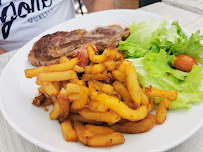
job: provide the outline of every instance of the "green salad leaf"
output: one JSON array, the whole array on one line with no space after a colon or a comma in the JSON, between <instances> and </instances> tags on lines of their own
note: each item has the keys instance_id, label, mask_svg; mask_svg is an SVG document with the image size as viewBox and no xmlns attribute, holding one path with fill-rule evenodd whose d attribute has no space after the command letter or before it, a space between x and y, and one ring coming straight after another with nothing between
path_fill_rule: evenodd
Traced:
<instances>
[{"instance_id":1,"label":"green salad leaf","mask_svg":"<svg viewBox=\"0 0 203 152\"><path fill-rule=\"evenodd\" d=\"M152 87L167 90L176 90L178 93L178 98L170 104L170 109L185 108L190 108L192 103L196 103L203 100L203 91L200 91L201 81L203 77L202 71L202 67L195 65L194 64L191 72L184 72L173 68L173 64L176 59L175 55L184 54L188 55L192 57L201 64L203 64L203 59L200 55L203 51L203 46L200 41L203 40L203 36L200 34L200 30L193 34L188 38L180 26L177 21L174 21L169 29L165 27L168 24L166 19L164 18L160 24L152 20L146 22L134 23L129 26L130 30L130 35L125 41L121 41L118 50L124 50L125 58L130 60L135 67L138 75L138 79L142 87L148 87L151 85ZM160 98L155 99L158 105Z\"/></svg>"},{"instance_id":2,"label":"green salad leaf","mask_svg":"<svg viewBox=\"0 0 203 152\"><path fill-rule=\"evenodd\" d=\"M162 50L160 53L150 53L145 56L145 57L137 59L129 59L135 67L138 75L138 79L142 87L149 87L150 85L155 88L167 90L175 90L178 92L178 96L177 100L173 101L170 107L170 109L182 108L190 108L192 103L196 103L200 101L203 101L203 91L200 91L199 87L201 86L201 80L203 77L203 73L201 72L202 68L200 66L194 65L192 71L189 73L173 69L170 65L173 60L174 56L172 55L167 55L167 53Z\"/></svg>"}]
</instances>

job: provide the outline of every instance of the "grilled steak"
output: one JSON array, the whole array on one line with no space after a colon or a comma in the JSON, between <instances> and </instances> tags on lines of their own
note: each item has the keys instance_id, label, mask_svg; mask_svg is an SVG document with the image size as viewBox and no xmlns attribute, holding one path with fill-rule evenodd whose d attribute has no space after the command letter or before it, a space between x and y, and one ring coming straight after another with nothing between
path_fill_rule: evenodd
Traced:
<instances>
[{"instance_id":1,"label":"grilled steak","mask_svg":"<svg viewBox=\"0 0 203 152\"><path fill-rule=\"evenodd\" d=\"M61 56L66 56L69 58L78 57L79 59L79 64L80 66L84 66L88 64L88 55L86 49L88 45L95 45L98 51L103 51L105 48L113 46L118 46L120 40L124 40L129 36L130 32L128 28L123 29L123 28L118 25L114 25L110 26L104 27L99 27L89 32L86 31L81 29L69 32L58 32L44 36L34 44L32 49L28 57L32 65L40 66L47 65L56 64Z\"/></svg>"}]
</instances>

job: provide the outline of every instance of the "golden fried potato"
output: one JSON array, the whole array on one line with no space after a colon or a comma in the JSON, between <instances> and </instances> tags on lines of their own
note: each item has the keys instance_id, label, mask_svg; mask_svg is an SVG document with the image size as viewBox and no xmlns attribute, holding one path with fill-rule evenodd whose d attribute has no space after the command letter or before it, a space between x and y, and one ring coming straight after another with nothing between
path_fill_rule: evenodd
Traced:
<instances>
[{"instance_id":1,"label":"golden fried potato","mask_svg":"<svg viewBox=\"0 0 203 152\"><path fill-rule=\"evenodd\" d=\"M68 117L69 115L69 111L70 103L67 96L63 94L59 94L57 97L57 99L60 109L60 113L58 117L59 122L61 123L65 121Z\"/></svg>"},{"instance_id":2,"label":"golden fried potato","mask_svg":"<svg viewBox=\"0 0 203 152\"><path fill-rule=\"evenodd\" d=\"M88 54L90 61L94 62L95 63L101 63L105 61L106 60L106 56L104 54L100 55L96 55L94 50L93 50L92 46L89 45L87 49Z\"/></svg>"},{"instance_id":3,"label":"golden fried potato","mask_svg":"<svg viewBox=\"0 0 203 152\"><path fill-rule=\"evenodd\" d=\"M137 78L137 74L135 68L132 66L125 66L125 73L127 85L128 90L131 98L134 102L137 105L135 106L139 106L141 102L142 96L142 94L140 86Z\"/></svg>"},{"instance_id":4,"label":"golden fried potato","mask_svg":"<svg viewBox=\"0 0 203 152\"><path fill-rule=\"evenodd\" d=\"M69 60L66 56L62 56L61 58L60 56L59 63L61 63L68 62Z\"/></svg>"},{"instance_id":5,"label":"golden fried potato","mask_svg":"<svg viewBox=\"0 0 203 152\"><path fill-rule=\"evenodd\" d=\"M161 124L166 120L167 110L169 107L171 103L171 100L165 99L164 99L160 101L158 108L156 112L156 122L159 124Z\"/></svg>"},{"instance_id":6,"label":"golden fried potato","mask_svg":"<svg viewBox=\"0 0 203 152\"><path fill-rule=\"evenodd\" d=\"M57 72L41 73L40 72L37 76L38 80L43 82L46 81L44 82L51 81L63 81L77 78L77 74L72 70L68 70L70 71Z\"/></svg>"},{"instance_id":7,"label":"golden fried potato","mask_svg":"<svg viewBox=\"0 0 203 152\"><path fill-rule=\"evenodd\" d=\"M42 86L47 94L50 96L54 96L58 94L59 93L58 86L56 89L56 85L52 82L42 82Z\"/></svg>"},{"instance_id":8,"label":"golden fried potato","mask_svg":"<svg viewBox=\"0 0 203 152\"><path fill-rule=\"evenodd\" d=\"M57 119L60 113L60 108L58 103L55 103L52 110L49 115L50 115L50 119L52 120Z\"/></svg>"},{"instance_id":9,"label":"golden fried potato","mask_svg":"<svg viewBox=\"0 0 203 152\"><path fill-rule=\"evenodd\" d=\"M112 130L113 129L115 131L123 133L136 134L146 132L153 128L156 123L155 116L152 114L148 114L148 115L145 119L135 122L129 122L121 124L117 124L110 126Z\"/></svg>"},{"instance_id":10,"label":"golden fried potato","mask_svg":"<svg viewBox=\"0 0 203 152\"><path fill-rule=\"evenodd\" d=\"M141 90L141 103L139 104L144 105L146 106L149 105L149 100L145 93L144 93L142 89Z\"/></svg>"},{"instance_id":11,"label":"golden fried potato","mask_svg":"<svg viewBox=\"0 0 203 152\"><path fill-rule=\"evenodd\" d=\"M127 66L131 66L131 62L127 60L124 60L120 65L118 70L122 72L125 72L125 67Z\"/></svg>"},{"instance_id":12,"label":"golden fried potato","mask_svg":"<svg viewBox=\"0 0 203 152\"><path fill-rule=\"evenodd\" d=\"M49 97L50 98L46 98L42 104L39 106L45 107L50 105L54 103L53 102L51 98Z\"/></svg>"},{"instance_id":13,"label":"golden fried potato","mask_svg":"<svg viewBox=\"0 0 203 152\"><path fill-rule=\"evenodd\" d=\"M117 122L122 118L113 112L96 112L91 110L87 108L85 108L83 109L82 110L78 112L81 116L87 119L96 121L107 122L109 124L113 124Z\"/></svg>"},{"instance_id":14,"label":"golden fried potato","mask_svg":"<svg viewBox=\"0 0 203 152\"><path fill-rule=\"evenodd\" d=\"M85 125L84 127L86 128L84 129L90 132L93 132L93 135L97 134L98 135L103 135L108 134L116 132L115 131L108 127L99 126L89 125Z\"/></svg>"},{"instance_id":15,"label":"golden fried potato","mask_svg":"<svg viewBox=\"0 0 203 152\"><path fill-rule=\"evenodd\" d=\"M91 99L94 100L98 101L104 104L108 108L110 109L121 117L125 119L127 119L131 121L137 121L143 119L147 116L148 111L146 106L141 106L136 109L138 110L133 110L131 109L121 101L118 99L114 97L112 97L103 93L99 93L95 92L91 95Z\"/></svg>"},{"instance_id":16,"label":"golden fried potato","mask_svg":"<svg viewBox=\"0 0 203 152\"><path fill-rule=\"evenodd\" d=\"M69 116L69 117L72 121L76 121L90 124L101 125L102 122L101 121L97 121L86 119L80 115L75 114L71 113Z\"/></svg>"},{"instance_id":17,"label":"golden fried potato","mask_svg":"<svg viewBox=\"0 0 203 152\"><path fill-rule=\"evenodd\" d=\"M92 82L93 86L97 89L95 90L98 90L105 93L109 95L111 95L113 91L113 87L109 84L104 83L94 80Z\"/></svg>"},{"instance_id":18,"label":"golden fried potato","mask_svg":"<svg viewBox=\"0 0 203 152\"><path fill-rule=\"evenodd\" d=\"M27 78L31 78L36 76L41 73L54 72L60 72L70 70L76 65L77 65L79 60L77 59L79 58L74 58L70 60L70 61L58 64L47 66L43 66L32 69L27 69L25 70L25 74ZM48 79L47 81L49 81Z\"/></svg>"},{"instance_id":19,"label":"golden fried potato","mask_svg":"<svg viewBox=\"0 0 203 152\"><path fill-rule=\"evenodd\" d=\"M82 86L79 85L74 83L68 83L66 88L67 92L67 95L74 93L80 93L80 90Z\"/></svg>"},{"instance_id":20,"label":"golden fried potato","mask_svg":"<svg viewBox=\"0 0 203 152\"><path fill-rule=\"evenodd\" d=\"M149 105L147 106L148 110L148 112L150 112L155 109L156 105L155 103L155 99L153 98L149 98Z\"/></svg>"},{"instance_id":21,"label":"golden fried potato","mask_svg":"<svg viewBox=\"0 0 203 152\"><path fill-rule=\"evenodd\" d=\"M88 105L88 109L89 108L93 111L103 112L107 112L109 110L105 105L98 101L91 100Z\"/></svg>"},{"instance_id":22,"label":"golden fried potato","mask_svg":"<svg viewBox=\"0 0 203 152\"><path fill-rule=\"evenodd\" d=\"M68 95L68 98L70 102L74 101L80 97L80 94L78 93L72 93Z\"/></svg>"},{"instance_id":23,"label":"golden fried potato","mask_svg":"<svg viewBox=\"0 0 203 152\"><path fill-rule=\"evenodd\" d=\"M75 141L76 143L77 139L77 136L76 131L72 128L71 121L69 118L68 120L64 121L65 122L61 123L63 136L66 141Z\"/></svg>"},{"instance_id":24,"label":"golden fried potato","mask_svg":"<svg viewBox=\"0 0 203 152\"><path fill-rule=\"evenodd\" d=\"M177 92L176 90L164 90L153 88L150 86L150 88L147 88L143 89L143 90L147 96L152 97L156 97L167 98L171 100L176 100L177 98L178 93Z\"/></svg>"},{"instance_id":25,"label":"golden fried potato","mask_svg":"<svg viewBox=\"0 0 203 152\"><path fill-rule=\"evenodd\" d=\"M108 61L105 61L104 64L107 68L108 71L111 71L115 69L116 67L116 62L112 60Z\"/></svg>"},{"instance_id":26,"label":"golden fried potato","mask_svg":"<svg viewBox=\"0 0 203 152\"><path fill-rule=\"evenodd\" d=\"M73 71L75 71L77 73L81 73L85 72L85 68L84 68L80 66L76 65L73 67Z\"/></svg>"},{"instance_id":27,"label":"golden fried potato","mask_svg":"<svg viewBox=\"0 0 203 152\"><path fill-rule=\"evenodd\" d=\"M82 86L80 89L80 94L79 98L72 102L74 103L71 104L70 111L72 112L76 112L84 108L85 108L86 105L89 99L88 100L88 96L89 92L87 92L85 87Z\"/></svg>"},{"instance_id":28,"label":"golden fried potato","mask_svg":"<svg viewBox=\"0 0 203 152\"><path fill-rule=\"evenodd\" d=\"M39 93L47 94L43 86L40 86L38 89Z\"/></svg>"},{"instance_id":29,"label":"golden fried potato","mask_svg":"<svg viewBox=\"0 0 203 152\"><path fill-rule=\"evenodd\" d=\"M127 89L121 82L117 81L115 81L112 85L114 90L120 94L122 96L123 100L123 101L128 102L132 102L132 98L131 100L129 93Z\"/></svg>"},{"instance_id":30,"label":"golden fried potato","mask_svg":"<svg viewBox=\"0 0 203 152\"><path fill-rule=\"evenodd\" d=\"M86 81L95 80L102 80L106 82L107 83L109 83L110 79L110 77L109 79L106 75L102 74L85 74L82 76L82 80L86 82Z\"/></svg>"},{"instance_id":31,"label":"golden fried potato","mask_svg":"<svg viewBox=\"0 0 203 152\"><path fill-rule=\"evenodd\" d=\"M85 66L85 74L91 74L91 70L92 66Z\"/></svg>"},{"instance_id":32,"label":"golden fried potato","mask_svg":"<svg viewBox=\"0 0 203 152\"><path fill-rule=\"evenodd\" d=\"M79 80L78 78L74 79L70 79L69 82L72 83L77 84L82 86L86 86L86 84L83 80Z\"/></svg>"},{"instance_id":33,"label":"golden fried potato","mask_svg":"<svg viewBox=\"0 0 203 152\"><path fill-rule=\"evenodd\" d=\"M118 132L114 132L116 133L112 133L104 135L95 135L91 137L90 136L87 140L87 146L96 147L103 147L115 145L122 144L125 142L125 138L124 138L123 134L122 134Z\"/></svg>"},{"instance_id":34,"label":"golden fried potato","mask_svg":"<svg viewBox=\"0 0 203 152\"><path fill-rule=\"evenodd\" d=\"M38 107L43 103L45 99L45 95L43 94L40 95L34 98L32 104Z\"/></svg>"},{"instance_id":35,"label":"golden fried potato","mask_svg":"<svg viewBox=\"0 0 203 152\"><path fill-rule=\"evenodd\" d=\"M125 76L124 72L122 72L118 70L113 70L112 73L113 77L118 81L120 82L124 82L125 80Z\"/></svg>"},{"instance_id":36,"label":"golden fried potato","mask_svg":"<svg viewBox=\"0 0 203 152\"><path fill-rule=\"evenodd\" d=\"M112 94L111 95L111 96L119 99L120 100L122 100L122 96L120 94L113 90Z\"/></svg>"},{"instance_id":37,"label":"golden fried potato","mask_svg":"<svg viewBox=\"0 0 203 152\"><path fill-rule=\"evenodd\" d=\"M91 74L97 74L101 73L106 70L106 66L103 64L96 64L92 66L91 70Z\"/></svg>"},{"instance_id":38,"label":"golden fried potato","mask_svg":"<svg viewBox=\"0 0 203 152\"><path fill-rule=\"evenodd\" d=\"M84 125L80 122L74 121L74 129L76 132L78 139L85 145L87 145L87 139L84 133L85 127L84 129Z\"/></svg>"}]
</instances>

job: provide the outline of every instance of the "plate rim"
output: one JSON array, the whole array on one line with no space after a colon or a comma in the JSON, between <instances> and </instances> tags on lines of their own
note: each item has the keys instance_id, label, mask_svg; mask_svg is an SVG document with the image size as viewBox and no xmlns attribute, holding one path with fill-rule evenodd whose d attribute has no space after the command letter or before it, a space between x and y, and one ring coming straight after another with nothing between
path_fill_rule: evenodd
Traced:
<instances>
[{"instance_id":1,"label":"plate rim","mask_svg":"<svg viewBox=\"0 0 203 152\"><path fill-rule=\"evenodd\" d=\"M27 133L14 123L9 117L6 112L4 108L3 102L0 97L0 109L4 118L5 118L8 123L18 134L31 143L45 150L52 151L63 151L62 149L54 147L33 137L29 134ZM175 147L176 146L182 143L192 136L195 133L202 127L203 127L203 121L202 121L197 125L188 133L183 136L177 140L168 145L160 147L160 148L153 150L157 152L161 151L165 151ZM5 75L5 72L9 66L11 62L15 59L17 55L24 51L24 47L25 47L31 43L33 43L34 40L45 35L48 31L50 31L56 27L61 25L72 20L76 19L76 18L74 18L59 24L53 27L48 29L42 33L38 35L25 44L23 47L21 47L19 51L12 57L3 70L0 76L0 87L1 89L1 84L3 80L3 76ZM138 10L125 9L121 9L117 10L115 9L113 10L108 10L92 13L85 15L85 16L89 16L102 13L105 12L121 12L123 11L128 12L126 11L133 12L140 12L142 13L151 15L156 16L159 18L163 19L163 17L159 15L152 13L144 11ZM190 35L192 33L190 33L186 30L183 27L184 32L185 32ZM77 18L77 20L79 18L85 17L83 16L81 16ZM167 20L170 22L171 22L171 20Z\"/></svg>"}]
</instances>

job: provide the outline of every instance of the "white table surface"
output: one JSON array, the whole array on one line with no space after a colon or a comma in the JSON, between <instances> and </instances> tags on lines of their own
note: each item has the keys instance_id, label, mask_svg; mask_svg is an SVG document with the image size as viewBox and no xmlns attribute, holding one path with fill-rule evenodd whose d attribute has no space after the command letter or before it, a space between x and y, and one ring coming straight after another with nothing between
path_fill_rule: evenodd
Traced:
<instances>
[{"instance_id":1,"label":"white table surface","mask_svg":"<svg viewBox=\"0 0 203 152\"><path fill-rule=\"evenodd\" d=\"M181 26L190 32L196 32L197 28L201 30L201 34L203 34L203 14L199 13L193 13L194 11L190 12L192 11L186 7L185 10L163 3L155 3L155 4L144 7L139 10L141 10L157 14L163 16L165 16L172 20L178 20ZM0 126L1 124L0 131L0 152L46 152L46 151L34 145L16 133L9 125L4 118L0 111ZM200 130L187 140L183 143L175 147L170 150L167 151L170 152L203 152L203 126ZM2 55L0 55L0 74L5 66L12 57L18 50L16 50ZM193 3L191 4L191 0L190 0L190 4L195 6L199 6L198 3Z\"/></svg>"}]
</instances>

